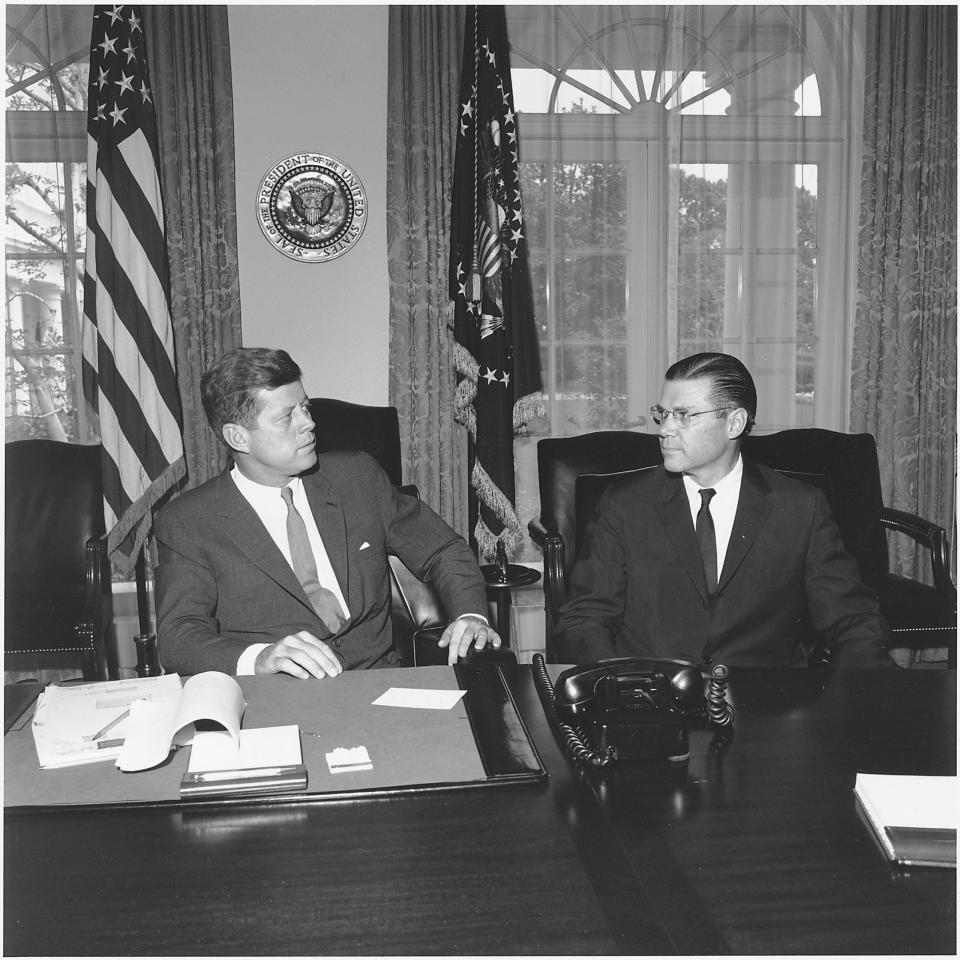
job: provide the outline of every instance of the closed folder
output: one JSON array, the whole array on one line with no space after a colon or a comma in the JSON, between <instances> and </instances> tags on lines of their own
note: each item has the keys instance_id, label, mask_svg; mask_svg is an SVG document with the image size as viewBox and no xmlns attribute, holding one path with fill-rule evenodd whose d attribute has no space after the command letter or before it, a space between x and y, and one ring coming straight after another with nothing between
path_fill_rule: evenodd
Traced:
<instances>
[{"instance_id":1,"label":"closed folder","mask_svg":"<svg viewBox=\"0 0 960 960\"><path fill-rule=\"evenodd\" d=\"M935 777L858 774L855 790L861 816L873 833L885 855L898 866L956 867L957 819L957 777Z\"/></svg>"}]
</instances>

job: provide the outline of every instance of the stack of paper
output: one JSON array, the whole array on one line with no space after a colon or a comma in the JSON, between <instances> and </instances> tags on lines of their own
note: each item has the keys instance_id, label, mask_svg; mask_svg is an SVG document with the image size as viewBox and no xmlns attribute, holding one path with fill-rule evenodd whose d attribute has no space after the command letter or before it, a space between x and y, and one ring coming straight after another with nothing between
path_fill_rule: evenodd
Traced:
<instances>
[{"instance_id":1,"label":"stack of paper","mask_svg":"<svg viewBox=\"0 0 960 960\"><path fill-rule=\"evenodd\" d=\"M137 701L160 703L179 701L181 687L178 675L171 675L126 681L110 681L63 687L50 685L39 696L33 719L32 729L40 766L46 769L117 759L121 753L130 725L130 707Z\"/></svg>"},{"instance_id":2,"label":"stack of paper","mask_svg":"<svg viewBox=\"0 0 960 960\"><path fill-rule=\"evenodd\" d=\"M182 686L178 674L139 680L101 682L68 687L50 686L41 694L33 721L33 734L41 767L46 769L114 759L118 768L126 772L145 770L163 763L172 749L192 743L190 764L180 789L183 794L278 792L306 787L298 725L241 730L241 721L246 705L240 687L234 678L219 672L205 672L189 678ZM196 723L203 721L214 729L196 730Z\"/></svg>"},{"instance_id":3,"label":"stack of paper","mask_svg":"<svg viewBox=\"0 0 960 960\"><path fill-rule=\"evenodd\" d=\"M870 825L888 858L901 866L956 866L956 851L958 816L957 778L948 776L908 776L858 773L855 785L855 794Z\"/></svg>"}]
</instances>

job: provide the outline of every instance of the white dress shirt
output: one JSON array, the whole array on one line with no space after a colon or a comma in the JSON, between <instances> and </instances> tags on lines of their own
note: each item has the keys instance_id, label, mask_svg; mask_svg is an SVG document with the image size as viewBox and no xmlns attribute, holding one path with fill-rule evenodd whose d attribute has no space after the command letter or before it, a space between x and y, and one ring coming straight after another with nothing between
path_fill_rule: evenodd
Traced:
<instances>
[{"instance_id":1,"label":"white dress shirt","mask_svg":"<svg viewBox=\"0 0 960 960\"><path fill-rule=\"evenodd\" d=\"M287 508L281 496L281 488L259 484L245 477L235 466L230 473L239 491L253 508L292 569L291 557L286 528ZM325 548L310 507L301 478L295 477L289 485L293 491L293 503L303 518L316 564L319 583L335 594L346 618L350 616L347 604ZM254 673L254 662L258 654L269 644L261 643L249 646L238 659L237 675L249 675Z\"/></svg>"},{"instance_id":2,"label":"white dress shirt","mask_svg":"<svg viewBox=\"0 0 960 960\"><path fill-rule=\"evenodd\" d=\"M717 562L718 580L720 579L738 505L743 469L742 458L738 456L737 462L731 472L711 487L716 491L709 507L714 524L717 549ZM702 488L684 474L683 481L691 512L694 528L702 500L699 493Z\"/></svg>"}]
</instances>

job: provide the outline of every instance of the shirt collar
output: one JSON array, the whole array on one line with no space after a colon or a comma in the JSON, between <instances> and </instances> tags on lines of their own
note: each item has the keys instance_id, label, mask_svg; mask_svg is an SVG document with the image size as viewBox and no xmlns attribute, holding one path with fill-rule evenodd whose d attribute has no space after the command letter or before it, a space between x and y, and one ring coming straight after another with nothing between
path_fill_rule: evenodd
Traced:
<instances>
[{"instance_id":1,"label":"shirt collar","mask_svg":"<svg viewBox=\"0 0 960 960\"><path fill-rule=\"evenodd\" d=\"M736 462L731 471L720 480L713 484L712 487L718 495L733 490L739 490L740 483L742 478L743 468L742 456L738 454ZM684 474L683 479L688 498L692 499L699 494L700 486L690 477Z\"/></svg>"},{"instance_id":2,"label":"shirt collar","mask_svg":"<svg viewBox=\"0 0 960 960\"><path fill-rule=\"evenodd\" d=\"M251 504L272 504L280 499L279 493L282 488L258 483L243 475L235 464L231 470L231 476L238 489ZM303 485L301 477L297 476L293 478L287 486L291 487L295 499L300 494Z\"/></svg>"}]
</instances>

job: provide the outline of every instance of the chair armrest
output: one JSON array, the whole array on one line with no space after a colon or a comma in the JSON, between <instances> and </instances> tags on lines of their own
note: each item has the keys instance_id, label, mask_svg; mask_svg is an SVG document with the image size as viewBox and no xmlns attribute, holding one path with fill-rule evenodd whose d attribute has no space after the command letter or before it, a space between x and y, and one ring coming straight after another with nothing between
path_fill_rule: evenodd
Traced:
<instances>
[{"instance_id":1,"label":"chair armrest","mask_svg":"<svg viewBox=\"0 0 960 960\"><path fill-rule=\"evenodd\" d=\"M539 519L535 518L528 523L528 531L532 539L543 551L544 576L543 576L545 599L549 616L554 615L566 598L565 555L565 545L561 535L547 530Z\"/></svg>"},{"instance_id":2,"label":"chair armrest","mask_svg":"<svg viewBox=\"0 0 960 960\"><path fill-rule=\"evenodd\" d=\"M81 619L74 629L74 635L80 647L86 649L85 658L89 657L92 671L100 681L110 679L108 666L105 635L110 611L105 609L105 592L109 585L109 561L105 537L94 536L86 541L84 555L84 571L85 581Z\"/></svg>"},{"instance_id":3,"label":"chair armrest","mask_svg":"<svg viewBox=\"0 0 960 960\"><path fill-rule=\"evenodd\" d=\"M911 513L887 507L881 507L880 521L883 527L906 535L927 548L930 552L933 578L937 590L947 596L952 596L954 604L956 600L956 589L949 575L949 546L946 532L944 528Z\"/></svg>"},{"instance_id":4,"label":"chair armrest","mask_svg":"<svg viewBox=\"0 0 960 960\"><path fill-rule=\"evenodd\" d=\"M418 629L414 635L414 666L425 666L448 665L448 650L437 646L445 628L444 626L434 626ZM488 645L479 651L472 647L465 656L460 659L460 663L471 666L506 666L516 664L517 660L515 653L507 647L494 648Z\"/></svg>"}]
</instances>

